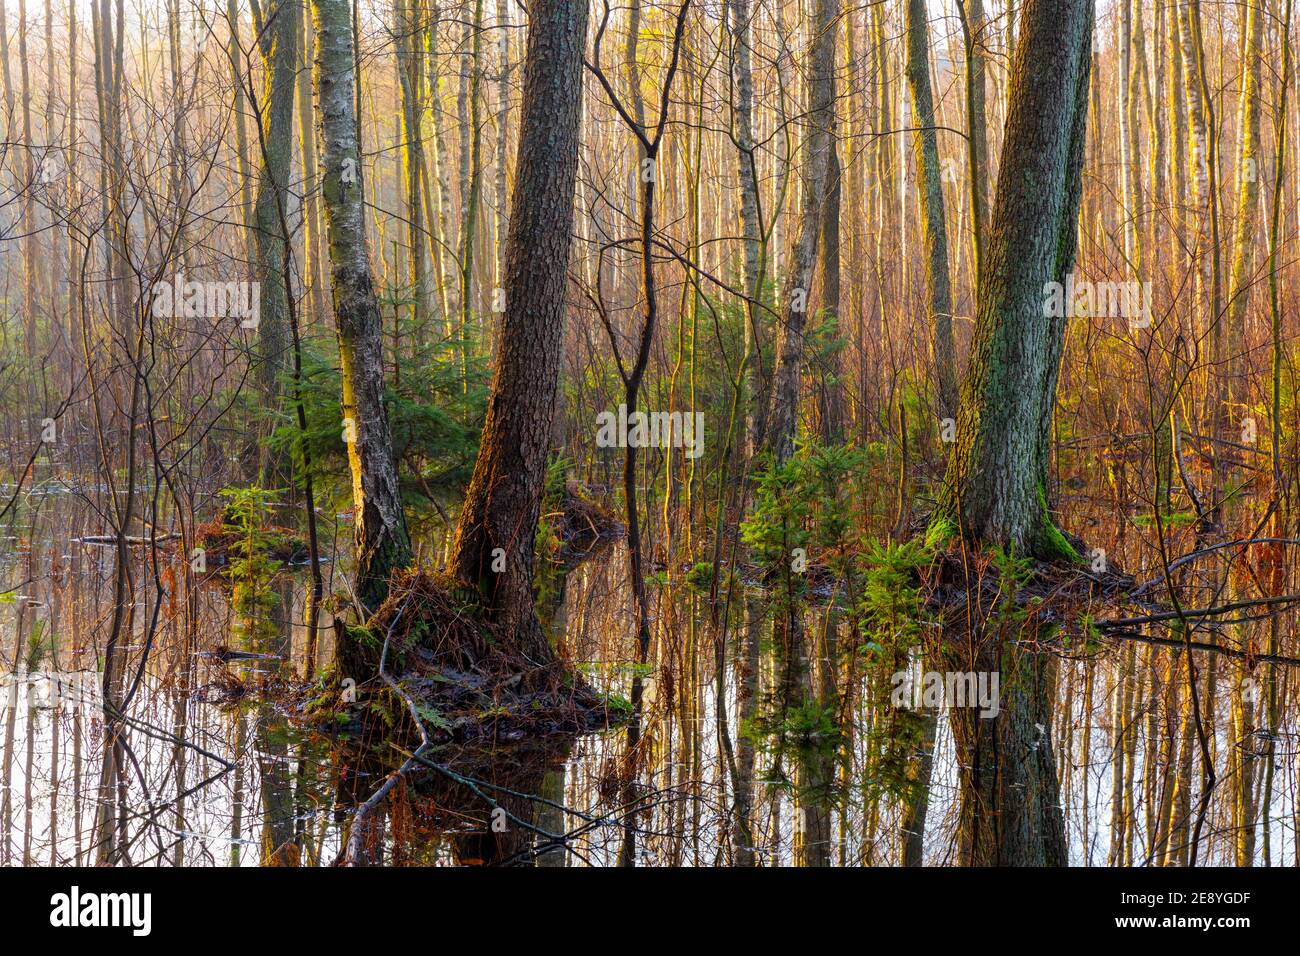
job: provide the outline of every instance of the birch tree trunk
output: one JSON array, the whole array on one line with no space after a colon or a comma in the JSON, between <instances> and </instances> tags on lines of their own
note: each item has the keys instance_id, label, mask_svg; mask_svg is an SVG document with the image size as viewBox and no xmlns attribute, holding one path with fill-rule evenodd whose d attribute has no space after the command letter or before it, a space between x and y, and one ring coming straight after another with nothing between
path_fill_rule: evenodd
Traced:
<instances>
[{"instance_id":1,"label":"birch tree trunk","mask_svg":"<svg viewBox=\"0 0 1300 956\"><path fill-rule=\"evenodd\" d=\"M240 38L239 23L239 11L237 0L226 0L226 14L229 27L228 50L231 80L234 91L232 109L236 137L235 145L243 221L247 231L247 257L249 262L257 262L256 243L253 226L254 222L254 210L252 176L249 157L246 115L247 101L244 74L246 63Z\"/></svg>"},{"instance_id":2,"label":"birch tree trunk","mask_svg":"<svg viewBox=\"0 0 1300 956\"><path fill-rule=\"evenodd\" d=\"M21 90L22 153L23 157L22 220L23 241L22 247L24 283L23 302L23 314L27 348L32 355L36 355L38 350L41 257L39 232L36 221L35 198L37 189L31 116L32 93L31 89L27 38L28 34L26 1L18 0L18 41Z\"/></svg>"},{"instance_id":3,"label":"birch tree trunk","mask_svg":"<svg viewBox=\"0 0 1300 956\"><path fill-rule=\"evenodd\" d=\"M982 51L987 23L981 0L959 0L958 9L961 19L966 63L965 78L965 99L968 134L967 145L969 178L969 195L972 273L974 277L973 287L977 289L988 229L988 192L989 178L986 106L985 59Z\"/></svg>"},{"instance_id":4,"label":"birch tree trunk","mask_svg":"<svg viewBox=\"0 0 1300 956\"><path fill-rule=\"evenodd\" d=\"M495 120L496 127L495 214L494 232L496 246L494 260L494 286L503 287L506 268L505 247L508 230L508 161L508 120L510 101L510 30L506 0L496 0L497 27L499 31L498 48L497 105Z\"/></svg>"},{"instance_id":5,"label":"birch tree trunk","mask_svg":"<svg viewBox=\"0 0 1300 956\"><path fill-rule=\"evenodd\" d=\"M835 142L831 139L821 229L820 282L816 299L822 323L837 330L836 339L839 335L841 285L841 249L840 228L842 177ZM822 357L826 367L821 370L820 405L818 412L820 438L826 445L842 444L844 437L844 402L842 350L836 347Z\"/></svg>"},{"instance_id":6,"label":"birch tree trunk","mask_svg":"<svg viewBox=\"0 0 1300 956\"><path fill-rule=\"evenodd\" d=\"M1123 207L1123 247L1128 272L1140 280L1142 275L1142 236L1138 223L1142 201L1142 192L1138 154L1139 81L1133 76L1132 59L1133 41L1132 4L1127 0L1121 0L1120 19L1120 68L1121 102L1119 112Z\"/></svg>"},{"instance_id":7,"label":"birch tree trunk","mask_svg":"<svg viewBox=\"0 0 1300 956\"><path fill-rule=\"evenodd\" d=\"M1245 347L1245 321L1253 275L1256 231L1258 215L1262 53L1265 15L1261 8L1263 0L1251 0L1246 11L1246 43L1240 111L1240 141L1237 165L1237 210L1234 233L1230 294L1227 311L1225 356L1229 389L1228 400L1233 409L1246 400L1244 351Z\"/></svg>"},{"instance_id":8,"label":"birch tree trunk","mask_svg":"<svg viewBox=\"0 0 1300 956\"><path fill-rule=\"evenodd\" d=\"M353 22L349 0L312 0L317 49L315 71L320 131L322 184L333 299L342 372L344 431L352 480L356 561L355 594L365 609L374 610L386 597L390 572L407 564L412 555L399 493L384 391L382 322L373 287L365 229L362 165L357 134Z\"/></svg>"},{"instance_id":9,"label":"birch tree trunk","mask_svg":"<svg viewBox=\"0 0 1300 956\"><path fill-rule=\"evenodd\" d=\"M442 13L437 0L431 0L426 42L426 63L430 118L432 129L432 167L428 175L430 182L425 190L436 192L438 215L430 217L432 260L437 281L446 334L449 339L453 333L453 314L460 310L456 295L457 284L448 266L452 258L448 253L448 231L452 222L450 191L447 178L448 157L442 112L441 79L438 41Z\"/></svg>"},{"instance_id":10,"label":"birch tree trunk","mask_svg":"<svg viewBox=\"0 0 1300 956\"><path fill-rule=\"evenodd\" d=\"M1208 337L1211 363L1216 364L1222 361L1223 337L1220 309L1219 227L1217 197L1217 151L1212 102L1210 98L1204 56L1199 0L1190 0L1178 7L1178 16L1184 90L1186 96L1193 189L1193 207L1196 220L1195 263L1197 279L1198 333ZM1223 407L1222 383L1225 377L1211 368L1208 387L1218 393L1210 403L1209 434L1220 438ZM1214 465L1208 517L1211 524L1218 521L1220 478L1216 452L1212 451Z\"/></svg>"},{"instance_id":11,"label":"birch tree trunk","mask_svg":"<svg viewBox=\"0 0 1300 956\"><path fill-rule=\"evenodd\" d=\"M893 129L893 95L890 81L892 69L888 62L883 4L872 4L871 9L871 41L878 89L876 104L878 138L875 148L877 219L880 225L875 237L874 295L867 334L870 339L879 340L882 334L889 289L884 263L892 258L890 244L899 231L894 198L898 192L894 158Z\"/></svg>"},{"instance_id":12,"label":"birch tree trunk","mask_svg":"<svg viewBox=\"0 0 1300 956\"><path fill-rule=\"evenodd\" d=\"M777 361L772 380L764 448L776 464L783 464L794 454L798 402L805 356L804 339L808 305L823 224L833 147L834 107L835 28L839 13L838 0L816 0L810 25L811 45L808 66L806 122L802 145L803 180L798 231L781 300ZM830 819L825 795L832 773L817 756L800 756L796 786L800 814L806 825L796 843L796 856L800 865L823 866L829 863ZM812 676L808 667L802 608L795 600L774 625L781 664L779 699L785 709L813 700Z\"/></svg>"},{"instance_id":13,"label":"birch tree trunk","mask_svg":"<svg viewBox=\"0 0 1300 956\"><path fill-rule=\"evenodd\" d=\"M908 82L911 91L921 206L921 232L925 258L924 279L931 318L933 353L938 389L938 410L940 419L956 416L957 392L945 211L930 74L926 0L908 0L905 8ZM922 714L922 740L913 764L918 786L906 806L901 824L904 845L903 865L922 866L937 716L931 709ZM979 83L982 87L984 74L980 65ZM974 61L967 68L975 70ZM981 154L971 152L972 159Z\"/></svg>"}]
</instances>

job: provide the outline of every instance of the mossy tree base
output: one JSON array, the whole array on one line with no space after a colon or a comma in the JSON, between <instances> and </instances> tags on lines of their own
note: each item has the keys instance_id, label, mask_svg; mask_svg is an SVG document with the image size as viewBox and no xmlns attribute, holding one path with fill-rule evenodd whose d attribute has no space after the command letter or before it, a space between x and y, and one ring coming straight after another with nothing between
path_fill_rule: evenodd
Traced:
<instances>
[{"instance_id":1,"label":"mossy tree base","mask_svg":"<svg viewBox=\"0 0 1300 956\"><path fill-rule=\"evenodd\" d=\"M1044 496L1040 491L1037 513L1032 520L1026 523L1024 533L1002 544L1018 555L1048 562L1076 565L1084 564L1083 550L1051 520ZM928 548L940 550L959 540L964 540L977 548L986 546L991 542L976 529L963 528L953 515L944 510L938 510L931 518L926 530L925 543Z\"/></svg>"}]
</instances>

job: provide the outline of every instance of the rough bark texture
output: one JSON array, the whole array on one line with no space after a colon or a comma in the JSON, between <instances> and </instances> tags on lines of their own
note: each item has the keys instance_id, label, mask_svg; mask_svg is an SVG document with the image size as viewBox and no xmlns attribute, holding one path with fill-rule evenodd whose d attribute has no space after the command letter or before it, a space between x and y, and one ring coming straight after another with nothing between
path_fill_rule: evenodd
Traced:
<instances>
[{"instance_id":1,"label":"rough bark texture","mask_svg":"<svg viewBox=\"0 0 1300 956\"><path fill-rule=\"evenodd\" d=\"M584 0L539 0L531 4L514 188L506 252L506 307L497 341L497 364L478 457L458 525L450 566L455 577L479 590L489 619L518 637L520 653L542 666L555 658L535 616L532 588L535 537L557 394L564 324L578 150L582 60L588 12ZM503 560L494 565L494 549Z\"/></svg>"},{"instance_id":2,"label":"rough bark texture","mask_svg":"<svg viewBox=\"0 0 1300 956\"><path fill-rule=\"evenodd\" d=\"M950 458L936 528L956 530L972 542L1049 560L1073 556L1073 550L1050 522L1046 502L1051 423L1066 319L1044 315L1045 283L1062 282L1073 266L1087 108L1093 11L1091 0L1028 0L1013 65L1008 119L988 249L981 277L972 354L957 416L957 443ZM1031 649L1038 634L988 608L976 615L986 623L971 632L965 607L946 625L939 650L951 670L1000 672L1001 713L986 719L969 709L954 709L951 721L960 768L960 862L973 865L1063 865L1067 858L1053 747L1050 703L1054 673L1050 658Z\"/></svg>"},{"instance_id":3,"label":"rough bark texture","mask_svg":"<svg viewBox=\"0 0 1300 956\"><path fill-rule=\"evenodd\" d=\"M968 373L963 383L957 419L957 443L950 458L937 516L951 521L970 540L1014 546L1018 554L1053 559L1073 556L1069 547L1052 525L1045 504L1050 431L1066 318L1045 316L1045 283L1063 282L1074 262L1090 60L1092 9L1090 0L1037 0L1024 7L1023 30L1014 63L1009 115Z\"/></svg>"},{"instance_id":4,"label":"rough bark texture","mask_svg":"<svg viewBox=\"0 0 1300 956\"><path fill-rule=\"evenodd\" d=\"M352 479L356 557L356 596L369 611L377 608L387 594L389 575L410 561L411 550L399 494L384 392L382 322L374 293L365 230L362 169L355 113L353 25L349 0L314 0L313 11L317 42L316 77L321 145L322 180L333 298L342 371L344 430Z\"/></svg>"},{"instance_id":5,"label":"rough bark texture","mask_svg":"<svg viewBox=\"0 0 1300 956\"><path fill-rule=\"evenodd\" d=\"M982 248L988 228L988 191L989 183L988 140L986 110L986 49L989 41L988 24L981 0L969 0L966 9L970 43L966 67L972 199L971 203L973 240ZM977 251L973 257L977 265L979 256Z\"/></svg>"}]
</instances>

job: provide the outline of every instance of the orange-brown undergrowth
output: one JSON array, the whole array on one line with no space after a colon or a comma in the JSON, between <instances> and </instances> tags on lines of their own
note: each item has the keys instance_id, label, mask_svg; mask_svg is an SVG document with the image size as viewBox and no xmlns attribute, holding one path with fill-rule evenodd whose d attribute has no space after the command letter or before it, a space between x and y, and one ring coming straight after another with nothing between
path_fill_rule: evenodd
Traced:
<instances>
[{"instance_id":1,"label":"orange-brown undergrowth","mask_svg":"<svg viewBox=\"0 0 1300 956\"><path fill-rule=\"evenodd\" d=\"M532 661L519 652L516 641L483 615L476 593L443 573L407 569L394 575L388 597L362 628L348 628L336 620L341 674L356 665L358 649L377 672L361 689L372 694L391 691L378 672L378 661L387 643L384 670L429 718L424 727L431 735L460 740L489 736L507 740L545 732L591 730L617 721L602 699L560 654L548 661Z\"/></svg>"}]
</instances>

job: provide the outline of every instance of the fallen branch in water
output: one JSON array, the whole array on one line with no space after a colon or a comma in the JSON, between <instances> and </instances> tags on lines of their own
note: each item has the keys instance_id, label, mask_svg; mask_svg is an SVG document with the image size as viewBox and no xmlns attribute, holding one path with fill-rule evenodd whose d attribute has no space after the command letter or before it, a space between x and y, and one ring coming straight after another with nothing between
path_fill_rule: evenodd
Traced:
<instances>
[{"instance_id":1,"label":"fallen branch in water","mask_svg":"<svg viewBox=\"0 0 1300 956\"><path fill-rule=\"evenodd\" d=\"M183 536L175 531L161 535L153 536L125 536L124 540L129 546L148 546L152 544L163 543L180 539ZM75 542L86 545L105 546L116 546L119 538L115 535L89 535L71 539Z\"/></svg>"},{"instance_id":2,"label":"fallen branch in water","mask_svg":"<svg viewBox=\"0 0 1300 956\"><path fill-rule=\"evenodd\" d=\"M1175 610L1155 613L1138 617L1095 621L1093 625L1103 630L1129 627L1144 624L1161 622L1178 619L1212 617L1221 615L1235 610L1277 604L1300 602L1300 592L1284 595L1238 601L1207 608Z\"/></svg>"},{"instance_id":3,"label":"fallen branch in water","mask_svg":"<svg viewBox=\"0 0 1300 956\"><path fill-rule=\"evenodd\" d=\"M1108 633L1107 637L1130 640L1157 646L1163 646L1181 650L1186 648L1217 653L1233 658L1247 660L1261 664L1273 664L1285 666L1300 667L1300 658L1277 654L1252 654L1233 648L1218 645L1172 638L1164 638L1131 631L1121 631L1114 633Z\"/></svg>"},{"instance_id":4,"label":"fallen branch in water","mask_svg":"<svg viewBox=\"0 0 1300 956\"><path fill-rule=\"evenodd\" d=\"M1221 550L1233 547L1243 547L1260 544L1300 545L1300 538L1256 537L1230 540L1203 547L1185 554L1171 562L1167 570L1171 572L1200 557ZM1142 594L1154 586L1164 583L1165 578L1163 572L1160 576L1144 581L1129 592L1130 597Z\"/></svg>"}]
</instances>

